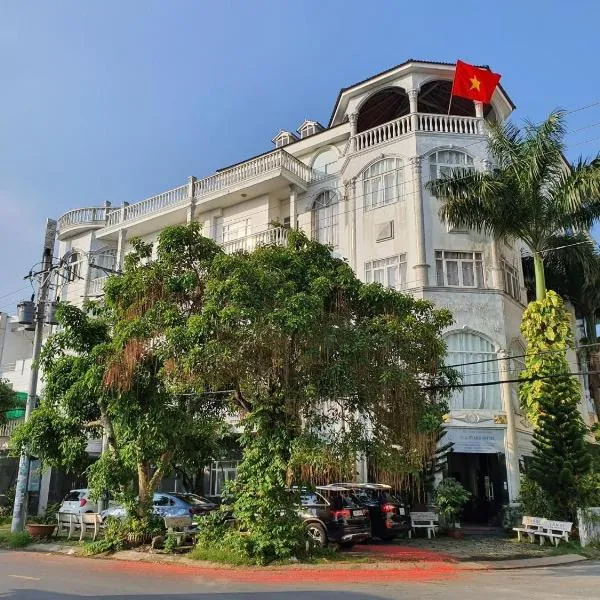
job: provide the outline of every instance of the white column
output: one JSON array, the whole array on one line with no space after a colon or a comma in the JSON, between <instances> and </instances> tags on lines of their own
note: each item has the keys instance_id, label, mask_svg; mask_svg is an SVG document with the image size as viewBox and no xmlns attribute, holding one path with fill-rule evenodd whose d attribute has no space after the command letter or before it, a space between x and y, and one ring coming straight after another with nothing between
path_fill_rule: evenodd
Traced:
<instances>
[{"instance_id":1,"label":"white column","mask_svg":"<svg viewBox=\"0 0 600 600\"><path fill-rule=\"evenodd\" d=\"M188 188L187 193L189 204L186 217L188 225L194 220L195 212L195 207L194 186L197 178L191 175L188 179Z\"/></svg>"},{"instance_id":2,"label":"white column","mask_svg":"<svg viewBox=\"0 0 600 600\"><path fill-rule=\"evenodd\" d=\"M503 290L504 286L503 269L502 271L501 259L500 242L492 235L490 248L491 250L491 264L490 268L491 276L491 283L490 287L494 289ZM482 162L485 172L491 173L492 169L492 164L490 160L484 159Z\"/></svg>"},{"instance_id":3,"label":"white column","mask_svg":"<svg viewBox=\"0 0 600 600\"><path fill-rule=\"evenodd\" d=\"M348 116L351 128L350 137L350 148L351 152L356 152L356 145L357 123L357 119L358 115L355 113L350 113Z\"/></svg>"},{"instance_id":4,"label":"white column","mask_svg":"<svg viewBox=\"0 0 600 600\"><path fill-rule=\"evenodd\" d=\"M115 270L120 271L122 270L123 264L124 255L126 239L127 229L123 228L118 231L117 247L116 260Z\"/></svg>"},{"instance_id":5,"label":"white column","mask_svg":"<svg viewBox=\"0 0 600 600\"><path fill-rule=\"evenodd\" d=\"M357 211L356 202L356 176L348 182L347 187L349 198L349 205L348 214L350 221L350 257L351 265L355 272L358 273L357 257L356 238Z\"/></svg>"},{"instance_id":6,"label":"white column","mask_svg":"<svg viewBox=\"0 0 600 600\"><path fill-rule=\"evenodd\" d=\"M423 198L421 171L422 169L420 156L415 156L410 159L412 167L413 191L413 209L415 217L416 251L416 264L414 265L416 284L417 287L421 287L428 286L428 271L429 265L427 264Z\"/></svg>"},{"instance_id":7,"label":"white column","mask_svg":"<svg viewBox=\"0 0 600 600\"><path fill-rule=\"evenodd\" d=\"M296 230L297 226L297 218L296 197L297 199L296 187L293 183L288 186L290 191L289 200L290 227Z\"/></svg>"},{"instance_id":8,"label":"white column","mask_svg":"<svg viewBox=\"0 0 600 600\"><path fill-rule=\"evenodd\" d=\"M515 417L512 399L512 383L509 382L510 378L510 361L508 354L505 350L500 350L498 354L499 356L499 378L501 381L501 392L503 409L506 415L506 426L505 451L509 502L513 503L517 500L520 490L518 444L515 423Z\"/></svg>"},{"instance_id":9,"label":"white column","mask_svg":"<svg viewBox=\"0 0 600 600\"><path fill-rule=\"evenodd\" d=\"M479 101L474 101L475 111L475 115L477 119L479 119L477 126L478 128L478 133L483 134L484 132L484 122L483 103Z\"/></svg>"},{"instance_id":10,"label":"white column","mask_svg":"<svg viewBox=\"0 0 600 600\"><path fill-rule=\"evenodd\" d=\"M411 121L411 131L416 132L418 129L418 99L419 89L411 89L407 91L408 96L410 109Z\"/></svg>"}]
</instances>

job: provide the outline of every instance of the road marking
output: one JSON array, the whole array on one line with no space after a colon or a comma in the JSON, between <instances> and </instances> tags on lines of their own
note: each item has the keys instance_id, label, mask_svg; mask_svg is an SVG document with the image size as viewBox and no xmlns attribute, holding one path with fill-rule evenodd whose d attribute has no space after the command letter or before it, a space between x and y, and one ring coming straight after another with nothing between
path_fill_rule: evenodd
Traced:
<instances>
[{"instance_id":1,"label":"road marking","mask_svg":"<svg viewBox=\"0 0 600 600\"><path fill-rule=\"evenodd\" d=\"M39 581L40 579L41 578L28 576L18 575L8 575L11 577L19 579L30 580Z\"/></svg>"}]
</instances>

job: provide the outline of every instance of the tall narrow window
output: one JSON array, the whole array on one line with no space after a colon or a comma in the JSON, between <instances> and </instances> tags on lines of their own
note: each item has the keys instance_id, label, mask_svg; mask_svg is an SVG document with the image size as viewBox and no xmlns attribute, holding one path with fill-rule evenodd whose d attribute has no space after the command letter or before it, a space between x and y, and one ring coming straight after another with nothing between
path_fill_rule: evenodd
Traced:
<instances>
[{"instance_id":1,"label":"tall narrow window","mask_svg":"<svg viewBox=\"0 0 600 600\"><path fill-rule=\"evenodd\" d=\"M502 265L504 281L504 289L511 297L520 302L521 300L521 292L518 273L517 269L505 261L502 261Z\"/></svg>"},{"instance_id":2,"label":"tall narrow window","mask_svg":"<svg viewBox=\"0 0 600 600\"><path fill-rule=\"evenodd\" d=\"M435 251L436 263L436 274L438 286L484 288L483 264L482 252L474 252Z\"/></svg>"},{"instance_id":3,"label":"tall narrow window","mask_svg":"<svg viewBox=\"0 0 600 600\"><path fill-rule=\"evenodd\" d=\"M407 264L406 259L406 253L388 258L370 261L365 263L365 281L368 283L379 283L386 287L398 289L402 289L406 287Z\"/></svg>"},{"instance_id":4,"label":"tall narrow window","mask_svg":"<svg viewBox=\"0 0 600 600\"><path fill-rule=\"evenodd\" d=\"M320 194L313 203L312 209L314 238L321 243L333 246L337 246L339 241L338 238L338 195L331 191L325 191Z\"/></svg>"},{"instance_id":5,"label":"tall narrow window","mask_svg":"<svg viewBox=\"0 0 600 600\"><path fill-rule=\"evenodd\" d=\"M67 263L66 271L67 281L74 281L80 278L81 264L81 256L77 252L73 252L69 257Z\"/></svg>"},{"instance_id":6,"label":"tall narrow window","mask_svg":"<svg viewBox=\"0 0 600 600\"><path fill-rule=\"evenodd\" d=\"M363 176L364 209L370 209L389 204L399 201L402 197L403 189L402 167L400 159L394 158L388 158L377 162L364 171Z\"/></svg>"},{"instance_id":7,"label":"tall narrow window","mask_svg":"<svg viewBox=\"0 0 600 600\"><path fill-rule=\"evenodd\" d=\"M446 339L447 345L447 352L446 364L456 369L461 375L461 387L453 392L449 405L453 410L467 409L501 410L502 406L498 373L498 364L495 360L497 356L493 345L483 337L474 333L465 333L461 332L449 335Z\"/></svg>"}]
</instances>

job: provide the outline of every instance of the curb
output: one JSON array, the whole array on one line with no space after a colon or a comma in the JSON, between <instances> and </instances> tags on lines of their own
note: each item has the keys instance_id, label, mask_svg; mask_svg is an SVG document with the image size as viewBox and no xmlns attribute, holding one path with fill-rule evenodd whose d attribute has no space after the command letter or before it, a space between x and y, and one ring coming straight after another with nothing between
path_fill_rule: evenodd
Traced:
<instances>
[{"instance_id":1,"label":"curb","mask_svg":"<svg viewBox=\"0 0 600 600\"><path fill-rule=\"evenodd\" d=\"M512 560L512 559L489 561L467 562L463 563L463 570L513 570L543 568L548 567L567 565L589 560L587 557L576 554L567 554L563 555Z\"/></svg>"},{"instance_id":2,"label":"curb","mask_svg":"<svg viewBox=\"0 0 600 600\"><path fill-rule=\"evenodd\" d=\"M204 568L211 567L220 572L240 570L246 568L216 563L209 563L202 561L196 561L182 556L163 554L148 554L127 550L108 555L100 555L96 557L87 557L80 552L78 547L55 544L32 544L20 550L50 554L61 554L69 556L115 561L124 561L172 566L177 565L188 567L196 566ZM482 571L531 569L567 565L589 560L586 556L575 554L565 554L554 556L538 557L522 559L508 559L488 561L464 561L444 560L436 561L437 565L447 565L457 571ZM345 563L341 562L316 565L310 564L305 565L301 564L294 565L260 568L266 572L273 569L280 571L286 569L293 571L319 571L326 572L330 570L357 571L374 567L378 563ZM389 570L409 569L419 565L426 569L430 561L394 561L383 558L376 568L382 572Z\"/></svg>"}]
</instances>

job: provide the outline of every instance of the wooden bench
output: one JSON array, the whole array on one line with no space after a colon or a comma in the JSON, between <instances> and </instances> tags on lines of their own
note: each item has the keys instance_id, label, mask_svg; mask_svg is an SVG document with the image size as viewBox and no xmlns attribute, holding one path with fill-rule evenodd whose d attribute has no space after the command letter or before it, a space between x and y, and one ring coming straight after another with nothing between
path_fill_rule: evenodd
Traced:
<instances>
[{"instance_id":1,"label":"wooden bench","mask_svg":"<svg viewBox=\"0 0 600 600\"><path fill-rule=\"evenodd\" d=\"M74 531L80 527L78 516L72 513L62 513L58 512L60 513L56 513L57 523L56 536L60 535L68 531L68 539L70 539Z\"/></svg>"},{"instance_id":2,"label":"wooden bench","mask_svg":"<svg viewBox=\"0 0 600 600\"><path fill-rule=\"evenodd\" d=\"M409 538L412 538L412 533L416 533L416 529L426 529L428 538L435 537L436 532L439 528L439 518L437 514L433 512L410 512L411 526L411 530L409 530Z\"/></svg>"},{"instance_id":3,"label":"wooden bench","mask_svg":"<svg viewBox=\"0 0 600 600\"><path fill-rule=\"evenodd\" d=\"M82 541L85 535L88 531L93 532L93 541L97 540L96 539L102 523L102 516L98 513L85 513L79 515L79 526L81 531L80 536L80 541Z\"/></svg>"},{"instance_id":4,"label":"wooden bench","mask_svg":"<svg viewBox=\"0 0 600 600\"><path fill-rule=\"evenodd\" d=\"M164 516L164 522L166 530L166 538L175 538L175 542L179 546L185 538L191 538L195 542L197 531L196 527L194 524L191 516L183 516L179 517L171 516Z\"/></svg>"},{"instance_id":5,"label":"wooden bench","mask_svg":"<svg viewBox=\"0 0 600 600\"><path fill-rule=\"evenodd\" d=\"M536 517L528 516L523 516L522 521L522 527L516 527L512 529L517 532L518 536L518 541L521 541L523 533L528 534L530 542L535 542L535 537L539 532L543 531L543 527L546 520L545 518Z\"/></svg>"},{"instance_id":6,"label":"wooden bench","mask_svg":"<svg viewBox=\"0 0 600 600\"><path fill-rule=\"evenodd\" d=\"M573 523L571 522L564 522L544 519L543 530L536 533L540 538L540 545L544 544L546 537L557 546L558 546L561 540L568 542Z\"/></svg>"}]
</instances>

